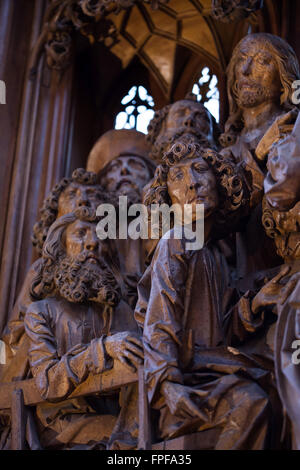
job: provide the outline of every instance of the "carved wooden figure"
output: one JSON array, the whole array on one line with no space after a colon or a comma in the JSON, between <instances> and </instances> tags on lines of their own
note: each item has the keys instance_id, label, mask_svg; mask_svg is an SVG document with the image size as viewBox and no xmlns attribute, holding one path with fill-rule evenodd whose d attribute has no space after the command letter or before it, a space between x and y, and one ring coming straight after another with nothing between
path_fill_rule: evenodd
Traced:
<instances>
[{"instance_id":1,"label":"carved wooden figure","mask_svg":"<svg viewBox=\"0 0 300 470\"><path fill-rule=\"evenodd\" d=\"M82 169L77 169L72 174L72 178L63 178L52 190L44 202L40 212L40 220L34 225L32 241L38 252L41 255L43 247L49 228L56 218L73 211L78 207L84 206L96 209L99 204L108 200L103 190L97 183L97 175ZM30 295L30 287L32 280L39 268L41 260L41 257L34 262L26 276L23 286L10 315L8 324L5 331L3 339L7 345L7 359L8 366L4 368L3 372L2 381L7 381L25 378L28 373L28 362L24 360L27 356L27 339L24 335L24 319L28 305L33 301Z\"/></svg>"},{"instance_id":2,"label":"carved wooden figure","mask_svg":"<svg viewBox=\"0 0 300 470\"><path fill-rule=\"evenodd\" d=\"M293 81L299 79L299 66L297 58L293 50L286 41L276 36L265 33L249 34L240 41L235 48L227 70L228 79L227 88L230 109L224 132L219 140L225 148L222 153L240 163L244 168L248 177L248 184L251 194L251 218L241 234L237 237L237 277L242 278L252 272L273 267L280 263L280 259L276 255L275 247L265 235L261 222L261 202L264 192L264 182L267 172L267 162L269 153L271 149L283 135L288 135L292 129L298 114L298 109L293 103ZM259 238L260 244L256 242Z\"/></svg>"},{"instance_id":3,"label":"carved wooden figure","mask_svg":"<svg viewBox=\"0 0 300 470\"><path fill-rule=\"evenodd\" d=\"M134 385L131 390L124 390L120 408L118 391L113 391L103 396L68 399L73 390L91 375L100 374L110 369L114 370L115 362L119 361L135 371L143 361L143 349L131 308L122 298L119 285L103 255L104 242L100 243L96 233L95 213L87 208L79 208L73 213L62 216L50 228L43 250L43 256L39 271L32 283L31 293L37 300L28 307L25 319L26 334L29 338L29 354L30 368L38 389L45 402L36 407L36 416L42 448L91 448L104 449L108 447L123 448L135 448L137 444L138 416ZM133 398L135 406L129 405Z\"/></svg>"},{"instance_id":4,"label":"carved wooden figure","mask_svg":"<svg viewBox=\"0 0 300 470\"><path fill-rule=\"evenodd\" d=\"M151 144L151 158L161 164L164 152L168 151L178 138L182 141L185 139L189 141L193 138L200 146L212 148L216 148L216 144L220 131L217 123L214 118L203 104L197 101L197 96L190 92L185 98L167 106L156 112L148 127L147 141Z\"/></svg>"},{"instance_id":5,"label":"carved wooden figure","mask_svg":"<svg viewBox=\"0 0 300 470\"><path fill-rule=\"evenodd\" d=\"M300 445L299 435L300 427L300 410L298 404L298 398L300 390L299 360L295 350L300 344L299 314L300 298L300 203L299 199L300 155L299 124L300 124L299 115L291 135L282 138L277 145L271 150L268 163L268 173L265 183L265 194L263 202L263 224L267 234L270 238L274 239L278 255L282 258L284 264L278 268L279 272L264 285L254 298L251 305L252 311L255 315L263 315L267 318L275 314L278 318L269 331L269 343L274 356L276 378L276 382L283 406L290 419L292 427L292 443L294 448L299 449Z\"/></svg>"},{"instance_id":6,"label":"carved wooden figure","mask_svg":"<svg viewBox=\"0 0 300 470\"><path fill-rule=\"evenodd\" d=\"M142 197L143 189L153 177L155 166L154 162L149 158L150 147L145 138L145 135L138 131L122 129L123 130L110 130L100 137L93 147L88 158L87 169L98 174L98 179L100 184L104 189L113 194L117 200L119 196L126 196L128 208L131 204L141 203ZM117 238L115 242L116 248L120 262L121 271L125 277L129 288L132 293L132 304L136 303L136 285L144 271L147 257L147 243L141 239L135 240L128 237L125 239Z\"/></svg>"},{"instance_id":7,"label":"carved wooden figure","mask_svg":"<svg viewBox=\"0 0 300 470\"><path fill-rule=\"evenodd\" d=\"M226 303L230 298L228 270L225 260L214 242L228 230L233 230L240 212L244 210L247 202L247 192L234 164L210 150L201 152L199 147L193 143L184 145L179 142L165 156L164 163L157 169L155 178L145 198L146 205L154 202L204 204L205 240L203 248L198 250L186 250L187 238L176 239L173 227L169 237L164 236L159 242L151 264L139 284L139 299L135 313L136 318L144 330L143 336L145 359L145 375L147 383L149 403L160 412L157 438L168 439L191 433L213 430L212 447L218 449L261 449L272 445L270 433L272 421L271 400L261 386L263 376L268 381L268 371L261 369L253 359L233 348L227 347L223 326Z\"/></svg>"}]
</instances>

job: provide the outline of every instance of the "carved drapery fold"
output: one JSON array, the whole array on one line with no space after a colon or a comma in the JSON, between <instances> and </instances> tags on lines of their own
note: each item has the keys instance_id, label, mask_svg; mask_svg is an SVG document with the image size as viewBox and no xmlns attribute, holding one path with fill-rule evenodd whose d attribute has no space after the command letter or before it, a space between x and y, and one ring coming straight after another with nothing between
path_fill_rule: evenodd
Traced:
<instances>
[{"instance_id":1,"label":"carved drapery fold","mask_svg":"<svg viewBox=\"0 0 300 470\"><path fill-rule=\"evenodd\" d=\"M8 149L4 155L7 169L8 163L12 165L11 174L6 175L9 185L6 207L6 216L3 220L3 238L0 283L1 304L0 309L0 332L4 327L26 273L32 263L33 251L30 241L32 227L36 219L40 205L53 185L63 176L68 173L68 161L70 149L69 142L70 129L72 125L71 112L71 99L73 70L70 66L59 83L56 70L49 71L41 59L34 80L28 80L29 74L29 65L26 71L21 93L19 106L20 110L14 123L14 147ZM34 46L39 36L43 24L44 8L45 2L36 2L29 40L30 47ZM12 91L8 82L8 94ZM3 111L9 109L3 106Z\"/></svg>"}]
</instances>

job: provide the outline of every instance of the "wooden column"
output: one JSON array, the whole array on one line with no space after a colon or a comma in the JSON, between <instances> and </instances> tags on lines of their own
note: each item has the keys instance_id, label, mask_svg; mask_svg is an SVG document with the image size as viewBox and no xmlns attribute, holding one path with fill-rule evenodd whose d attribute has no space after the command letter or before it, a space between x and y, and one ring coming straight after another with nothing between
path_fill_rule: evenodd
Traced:
<instances>
[{"instance_id":1,"label":"wooden column","mask_svg":"<svg viewBox=\"0 0 300 470\"><path fill-rule=\"evenodd\" d=\"M72 78L73 74L72 67L67 70L62 77L55 71L50 71L44 63L44 57L41 59L36 77L32 80L29 79L29 71L30 53L26 58L26 66L21 78L23 83L22 98L19 104L19 112L17 125L13 137L14 146L10 147L2 157L11 167L11 173L4 176L9 180L8 185L9 189L6 204L6 213L1 225L3 225L1 270L0 277L0 293L1 297L0 312L0 331L2 331L8 319L17 294L21 286L27 271L34 257L33 250L30 239L32 227L37 218L39 209L43 200L53 185L68 172L69 158L71 150L69 143L69 138L72 126L71 111ZM42 28L45 8L47 2L43 0L35 0L31 23L31 32L28 40L29 44L29 52L33 49ZM22 17L22 12L18 8L13 17L13 24ZM5 38L5 46L9 47L9 38ZM8 81L7 86L9 97L10 85ZM14 74L18 74L16 67Z\"/></svg>"}]
</instances>

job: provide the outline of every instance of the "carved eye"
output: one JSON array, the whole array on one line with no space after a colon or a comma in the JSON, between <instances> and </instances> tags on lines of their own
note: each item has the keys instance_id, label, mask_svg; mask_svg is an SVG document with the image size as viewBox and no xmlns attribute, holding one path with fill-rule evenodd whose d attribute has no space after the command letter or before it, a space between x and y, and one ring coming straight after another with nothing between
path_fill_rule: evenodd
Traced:
<instances>
[{"instance_id":1,"label":"carved eye","mask_svg":"<svg viewBox=\"0 0 300 470\"><path fill-rule=\"evenodd\" d=\"M246 61L247 59L247 55L243 54L241 54L237 61L237 63L241 63Z\"/></svg>"},{"instance_id":2,"label":"carved eye","mask_svg":"<svg viewBox=\"0 0 300 470\"><path fill-rule=\"evenodd\" d=\"M117 170L120 166L121 165L117 162L113 163L110 165L109 171L113 171Z\"/></svg>"},{"instance_id":3,"label":"carved eye","mask_svg":"<svg viewBox=\"0 0 300 470\"><path fill-rule=\"evenodd\" d=\"M181 171L177 171L179 172L174 173L171 175L172 179L178 181L182 179L183 177L183 173Z\"/></svg>"},{"instance_id":4,"label":"carved eye","mask_svg":"<svg viewBox=\"0 0 300 470\"><path fill-rule=\"evenodd\" d=\"M262 65L266 65L270 63L270 59L269 61L268 57L260 55L261 56L257 56L256 61L257 59L258 64Z\"/></svg>"},{"instance_id":5,"label":"carved eye","mask_svg":"<svg viewBox=\"0 0 300 470\"><path fill-rule=\"evenodd\" d=\"M81 229L76 232L76 233L79 238L84 237L85 233L86 235L86 231L85 229Z\"/></svg>"},{"instance_id":6,"label":"carved eye","mask_svg":"<svg viewBox=\"0 0 300 470\"><path fill-rule=\"evenodd\" d=\"M140 170L144 170L145 169L144 165L140 162L136 160L132 159L130 159L129 162L130 166L131 166L136 169Z\"/></svg>"},{"instance_id":7,"label":"carved eye","mask_svg":"<svg viewBox=\"0 0 300 470\"><path fill-rule=\"evenodd\" d=\"M261 58L258 58L257 60L258 64L263 65L267 64L266 63L265 59Z\"/></svg>"}]
</instances>

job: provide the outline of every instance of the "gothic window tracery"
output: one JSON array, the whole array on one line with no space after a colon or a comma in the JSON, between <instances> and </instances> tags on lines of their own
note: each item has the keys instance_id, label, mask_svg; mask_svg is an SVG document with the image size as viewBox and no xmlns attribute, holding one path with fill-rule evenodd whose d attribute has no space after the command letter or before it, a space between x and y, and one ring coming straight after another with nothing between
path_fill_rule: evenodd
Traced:
<instances>
[{"instance_id":1,"label":"gothic window tracery","mask_svg":"<svg viewBox=\"0 0 300 470\"><path fill-rule=\"evenodd\" d=\"M146 134L148 125L154 114L154 103L153 99L149 94L145 87L136 85L131 87L127 94L123 98L121 101L121 109L116 117L115 124L115 129L135 129Z\"/></svg>"},{"instance_id":2,"label":"gothic window tracery","mask_svg":"<svg viewBox=\"0 0 300 470\"><path fill-rule=\"evenodd\" d=\"M209 67L205 66L201 71L198 81L193 85L192 92L197 96L197 100L203 102L204 105L210 112L215 118L218 123L219 121L219 115L220 101L218 85L218 80L216 75L212 73Z\"/></svg>"}]
</instances>

